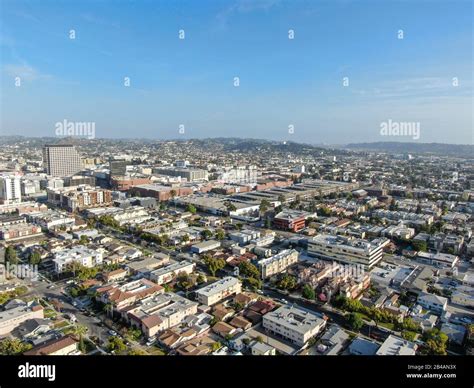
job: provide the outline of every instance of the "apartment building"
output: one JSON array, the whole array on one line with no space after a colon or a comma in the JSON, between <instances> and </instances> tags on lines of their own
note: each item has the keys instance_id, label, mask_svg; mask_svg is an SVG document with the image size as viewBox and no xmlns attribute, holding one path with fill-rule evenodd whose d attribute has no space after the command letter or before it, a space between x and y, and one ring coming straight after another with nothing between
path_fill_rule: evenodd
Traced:
<instances>
[{"instance_id":1,"label":"apartment building","mask_svg":"<svg viewBox=\"0 0 474 388\"><path fill-rule=\"evenodd\" d=\"M151 297L157 294L164 293L164 288L146 279L139 279L119 286L114 284L101 287L97 289L96 299L105 304L110 304L113 310L118 312L138 301Z\"/></svg>"},{"instance_id":2,"label":"apartment building","mask_svg":"<svg viewBox=\"0 0 474 388\"><path fill-rule=\"evenodd\" d=\"M258 266L261 272L262 279L265 279L274 275L280 273L284 271L290 266L298 262L299 252L293 249L290 250L288 249L282 251L275 255L271 257L263 259L258 262Z\"/></svg>"},{"instance_id":3,"label":"apartment building","mask_svg":"<svg viewBox=\"0 0 474 388\"><path fill-rule=\"evenodd\" d=\"M69 263L75 262L89 268L102 264L103 258L102 253L86 247L82 245L79 245L74 247L60 251L55 253L53 261L56 274L57 273L61 273L66 270Z\"/></svg>"},{"instance_id":4,"label":"apartment building","mask_svg":"<svg viewBox=\"0 0 474 388\"><path fill-rule=\"evenodd\" d=\"M146 337L151 337L160 332L178 325L182 324L185 318L189 316L197 313L198 303L185 298L170 292L159 294L149 298L143 299L138 305L134 305L126 309L122 312L122 316L129 321L131 325L140 329Z\"/></svg>"},{"instance_id":5,"label":"apartment building","mask_svg":"<svg viewBox=\"0 0 474 388\"><path fill-rule=\"evenodd\" d=\"M196 297L199 302L205 305L211 306L228 297L237 294L241 292L242 286L241 282L236 278L228 276L196 291Z\"/></svg>"},{"instance_id":6,"label":"apartment building","mask_svg":"<svg viewBox=\"0 0 474 388\"><path fill-rule=\"evenodd\" d=\"M263 318L262 323L265 330L282 337L287 340L297 345L302 347L307 343L309 339L315 336L322 331L326 324L326 320L312 312L295 306L288 305L284 305L277 309L264 315Z\"/></svg>"},{"instance_id":7,"label":"apartment building","mask_svg":"<svg viewBox=\"0 0 474 388\"><path fill-rule=\"evenodd\" d=\"M44 212L35 212L29 213L26 217L28 221L40 226L42 229L50 231L64 227L69 228L75 226L75 217L68 215L66 212L50 209Z\"/></svg>"},{"instance_id":8,"label":"apartment building","mask_svg":"<svg viewBox=\"0 0 474 388\"><path fill-rule=\"evenodd\" d=\"M150 280L160 285L165 284L175 279L178 275L183 273L187 274L191 274L195 270L196 264L185 260L180 262L174 262L161 268L151 271L148 276Z\"/></svg>"},{"instance_id":9,"label":"apartment building","mask_svg":"<svg viewBox=\"0 0 474 388\"><path fill-rule=\"evenodd\" d=\"M348 264L356 264L363 265L365 269L370 269L382 259L383 248L389 244L390 240L386 238L381 238L370 241L351 237L327 235L322 234L312 238L308 242L308 254L321 259L340 262Z\"/></svg>"},{"instance_id":10,"label":"apartment building","mask_svg":"<svg viewBox=\"0 0 474 388\"><path fill-rule=\"evenodd\" d=\"M56 189L47 189L47 197L48 203L68 210L72 212L77 210L81 210L85 208L107 205L112 204L112 195L110 190L84 185L67 187Z\"/></svg>"},{"instance_id":11,"label":"apartment building","mask_svg":"<svg viewBox=\"0 0 474 388\"><path fill-rule=\"evenodd\" d=\"M426 309L438 314L442 314L447 309L448 299L444 297L428 293L424 293L418 296L417 303Z\"/></svg>"}]
</instances>

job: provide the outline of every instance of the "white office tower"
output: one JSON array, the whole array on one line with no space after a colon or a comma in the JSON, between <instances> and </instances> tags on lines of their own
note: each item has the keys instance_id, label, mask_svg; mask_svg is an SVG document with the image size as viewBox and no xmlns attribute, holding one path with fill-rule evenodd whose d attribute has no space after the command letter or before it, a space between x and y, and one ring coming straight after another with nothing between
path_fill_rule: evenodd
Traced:
<instances>
[{"instance_id":1,"label":"white office tower","mask_svg":"<svg viewBox=\"0 0 474 388\"><path fill-rule=\"evenodd\" d=\"M294 173L298 173L301 174L305 173L305 165L299 165L295 166L292 170Z\"/></svg>"},{"instance_id":2,"label":"white office tower","mask_svg":"<svg viewBox=\"0 0 474 388\"><path fill-rule=\"evenodd\" d=\"M63 144L59 145L45 145L43 151L43 159L47 174L56 177L68 177L76 174L82 170L81 159L74 145L66 145Z\"/></svg>"},{"instance_id":3,"label":"white office tower","mask_svg":"<svg viewBox=\"0 0 474 388\"><path fill-rule=\"evenodd\" d=\"M17 203L21 202L21 191L20 176L16 175L10 175L4 174L6 175L0 175L0 203L7 204Z\"/></svg>"},{"instance_id":4,"label":"white office tower","mask_svg":"<svg viewBox=\"0 0 474 388\"><path fill-rule=\"evenodd\" d=\"M189 165L189 161L187 160L178 160L175 162L175 166L181 168L187 168Z\"/></svg>"}]
</instances>

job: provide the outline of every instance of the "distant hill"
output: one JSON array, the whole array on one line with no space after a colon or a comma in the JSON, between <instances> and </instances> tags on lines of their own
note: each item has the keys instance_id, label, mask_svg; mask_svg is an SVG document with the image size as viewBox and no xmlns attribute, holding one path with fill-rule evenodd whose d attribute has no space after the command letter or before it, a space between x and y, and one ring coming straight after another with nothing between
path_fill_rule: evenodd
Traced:
<instances>
[{"instance_id":1,"label":"distant hill","mask_svg":"<svg viewBox=\"0 0 474 388\"><path fill-rule=\"evenodd\" d=\"M452 156L469 157L474 158L474 145L443 144L441 143L421 143L399 142L375 142L373 143L354 143L348 144L342 148L353 150L359 150L379 151L391 153L402 153L425 154L430 154Z\"/></svg>"}]
</instances>

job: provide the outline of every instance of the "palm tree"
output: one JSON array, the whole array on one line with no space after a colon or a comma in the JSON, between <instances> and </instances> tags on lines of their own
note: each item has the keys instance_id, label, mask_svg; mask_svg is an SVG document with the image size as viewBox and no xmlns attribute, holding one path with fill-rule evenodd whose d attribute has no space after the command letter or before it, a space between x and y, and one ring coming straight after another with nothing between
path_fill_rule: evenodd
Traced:
<instances>
[{"instance_id":1,"label":"palm tree","mask_svg":"<svg viewBox=\"0 0 474 388\"><path fill-rule=\"evenodd\" d=\"M174 203L175 211L176 209L176 203L174 202L174 198L175 198L177 194L176 190L172 189L170 192L170 196Z\"/></svg>"},{"instance_id":2,"label":"palm tree","mask_svg":"<svg viewBox=\"0 0 474 388\"><path fill-rule=\"evenodd\" d=\"M104 312L105 310L107 317L109 314L109 312L112 317L113 313L113 304L109 302L110 303L105 304L103 310L104 308Z\"/></svg>"}]
</instances>

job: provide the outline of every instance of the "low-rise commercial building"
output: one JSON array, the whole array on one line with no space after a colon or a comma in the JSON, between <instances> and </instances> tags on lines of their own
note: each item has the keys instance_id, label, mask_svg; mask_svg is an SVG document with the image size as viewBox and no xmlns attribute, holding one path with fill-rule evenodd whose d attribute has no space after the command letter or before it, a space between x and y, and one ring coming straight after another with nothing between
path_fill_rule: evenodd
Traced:
<instances>
[{"instance_id":1,"label":"low-rise commercial building","mask_svg":"<svg viewBox=\"0 0 474 388\"><path fill-rule=\"evenodd\" d=\"M350 264L358 264L363 265L366 269L370 269L382 259L383 248L389 244L390 240L383 238L375 239L371 241L355 238L340 236L326 235L322 234L312 238L308 242L308 254L326 260L335 261Z\"/></svg>"},{"instance_id":2,"label":"low-rise commercial building","mask_svg":"<svg viewBox=\"0 0 474 388\"><path fill-rule=\"evenodd\" d=\"M305 228L306 213L304 212L293 210L286 210L279 213L275 216L273 220L275 228L279 229L292 231L297 232Z\"/></svg>"},{"instance_id":3,"label":"low-rise commercial building","mask_svg":"<svg viewBox=\"0 0 474 388\"><path fill-rule=\"evenodd\" d=\"M19 326L24 322L30 319L40 319L44 318L44 314L43 307L35 303L31 303L29 304L25 303L12 308L8 309L4 311L0 311L0 335L5 335L9 333Z\"/></svg>"},{"instance_id":4,"label":"low-rise commercial building","mask_svg":"<svg viewBox=\"0 0 474 388\"><path fill-rule=\"evenodd\" d=\"M214 240L207 240L209 241L204 241L195 245L191 246L191 252L194 253L198 253L198 254L202 253L219 248L221 245L220 241Z\"/></svg>"}]
</instances>

